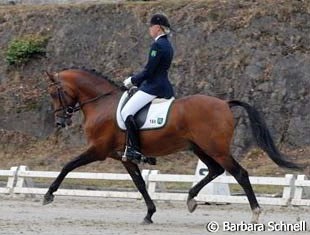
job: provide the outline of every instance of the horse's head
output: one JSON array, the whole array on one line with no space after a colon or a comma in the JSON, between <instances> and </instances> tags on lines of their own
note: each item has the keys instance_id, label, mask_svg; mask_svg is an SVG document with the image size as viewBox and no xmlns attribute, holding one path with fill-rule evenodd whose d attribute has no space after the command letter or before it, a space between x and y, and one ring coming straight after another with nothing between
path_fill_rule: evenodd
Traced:
<instances>
[{"instance_id":1,"label":"horse's head","mask_svg":"<svg viewBox=\"0 0 310 235\"><path fill-rule=\"evenodd\" d=\"M55 123L56 127L61 127L63 128L72 124L72 122L71 118L75 110L75 106L77 102L77 100L74 95L72 91L65 84L61 79L59 75L59 73L51 74L47 72L46 73L46 74L49 79L48 93L49 93L52 99L54 110L55 119Z\"/></svg>"}]
</instances>

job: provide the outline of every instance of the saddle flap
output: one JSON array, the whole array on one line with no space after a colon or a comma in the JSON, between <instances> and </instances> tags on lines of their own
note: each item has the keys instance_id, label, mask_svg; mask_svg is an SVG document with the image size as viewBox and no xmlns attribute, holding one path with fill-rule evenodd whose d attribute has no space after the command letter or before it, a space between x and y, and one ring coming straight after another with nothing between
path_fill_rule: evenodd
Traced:
<instances>
[{"instance_id":1,"label":"saddle flap","mask_svg":"<svg viewBox=\"0 0 310 235\"><path fill-rule=\"evenodd\" d=\"M150 129L156 129L161 128L166 124L170 107L175 98L173 97L169 99L157 98L155 99L150 103L145 106L139 111L137 112L135 116L134 116L137 124L141 130ZM121 110L126 102L128 101L128 93L129 92L125 91L122 96L119 102L116 115L117 117L117 123L120 129L125 130L126 130L126 127L124 121L121 116Z\"/></svg>"}]
</instances>

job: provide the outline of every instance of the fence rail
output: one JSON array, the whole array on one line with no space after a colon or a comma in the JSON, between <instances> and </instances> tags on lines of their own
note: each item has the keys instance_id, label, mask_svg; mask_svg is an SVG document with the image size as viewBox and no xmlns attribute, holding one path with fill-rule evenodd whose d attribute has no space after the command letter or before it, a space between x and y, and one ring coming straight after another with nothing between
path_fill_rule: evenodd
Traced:
<instances>
[{"instance_id":1,"label":"fence rail","mask_svg":"<svg viewBox=\"0 0 310 235\"><path fill-rule=\"evenodd\" d=\"M261 204L278 205L310 205L310 198L304 198L305 191L310 190L310 182L305 175L299 175L296 177L288 173L285 177L250 177L251 185L262 185L279 186L283 187L282 197L275 197L271 195L267 195L256 197ZM2 179L7 177L7 182L5 187L0 187L0 194L36 194L41 195L46 193L47 188L40 188L35 186L32 179L53 178L58 176L59 172L45 171L31 171L25 166L13 167L9 170L0 170L0 176ZM165 183L173 182L178 183L191 183L199 181L204 176L193 175L160 174L158 170L143 170L142 175L146 183L149 194L155 200L186 200L189 194L180 191L174 192L169 192L164 188ZM136 190L128 191L110 190L64 189L60 189L54 194L58 195L99 197L120 198L129 198L138 199L142 198L141 194ZM131 181L129 174L100 173L73 172L68 174L66 178L71 179L100 180ZM219 195L209 194L202 192L197 197L197 201L220 203L248 203L246 196ZM232 176L222 175L214 180L214 184L238 184Z\"/></svg>"}]
</instances>

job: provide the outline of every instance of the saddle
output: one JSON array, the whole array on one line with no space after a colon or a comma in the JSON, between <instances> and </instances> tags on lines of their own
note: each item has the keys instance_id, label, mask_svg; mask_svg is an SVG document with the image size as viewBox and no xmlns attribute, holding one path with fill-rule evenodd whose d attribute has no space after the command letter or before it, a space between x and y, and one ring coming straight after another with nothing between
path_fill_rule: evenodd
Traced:
<instances>
[{"instance_id":1,"label":"saddle","mask_svg":"<svg viewBox=\"0 0 310 235\"><path fill-rule=\"evenodd\" d=\"M164 127L167 121L170 109L172 104L175 98L173 97L169 99L160 98L156 98L151 102L138 111L134 117L137 124L140 130L145 130L158 129ZM125 91L122 96L119 102L116 115L117 119L117 123L120 129L126 130L126 127L124 121L121 116L121 111L126 103L130 98L138 89L131 90Z\"/></svg>"}]
</instances>

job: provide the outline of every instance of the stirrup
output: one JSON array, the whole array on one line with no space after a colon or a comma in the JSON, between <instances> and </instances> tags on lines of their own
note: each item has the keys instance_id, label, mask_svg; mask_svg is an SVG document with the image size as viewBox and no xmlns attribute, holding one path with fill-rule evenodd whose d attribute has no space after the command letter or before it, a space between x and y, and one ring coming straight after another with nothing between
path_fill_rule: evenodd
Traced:
<instances>
[{"instance_id":1,"label":"stirrup","mask_svg":"<svg viewBox=\"0 0 310 235\"><path fill-rule=\"evenodd\" d=\"M140 164L141 162L145 164L148 163L146 164L152 165L156 165L157 163L156 158L151 157L147 157L145 156L141 153L136 151L139 155L140 156L139 158L129 157L128 156L128 152L127 154L128 149L128 145L127 147L126 145L125 150L122 157L122 161L127 162L125 161L129 160L137 164Z\"/></svg>"},{"instance_id":2,"label":"stirrup","mask_svg":"<svg viewBox=\"0 0 310 235\"><path fill-rule=\"evenodd\" d=\"M132 147L130 146L126 146L124 153L122 157L122 161L126 161L128 160L133 162L137 164L141 163L142 155L143 157L142 153L139 152Z\"/></svg>"}]
</instances>

